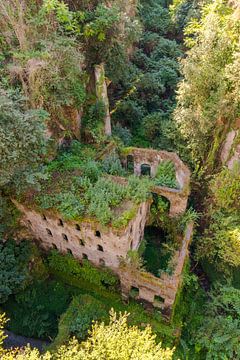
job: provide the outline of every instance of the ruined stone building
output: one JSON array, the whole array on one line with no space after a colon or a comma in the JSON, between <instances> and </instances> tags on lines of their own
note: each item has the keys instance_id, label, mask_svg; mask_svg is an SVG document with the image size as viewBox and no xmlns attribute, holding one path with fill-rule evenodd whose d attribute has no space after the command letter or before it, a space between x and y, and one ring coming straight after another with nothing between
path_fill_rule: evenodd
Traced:
<instances>
[{"instance_id":1,"label":"ruined stone building","mask_svg":"<svg viewBox=\"0 0 240 360\"><path fill-rule=\"evenodd\" d=\"M177 292L181 282L181 275L185 260L188 254L188 247L192 232L192 223L188 225L173 259L174 268L171 275L164 273L159 278L141 269L133 269L129 263L121 261L127 257L129 250L138 250L144 235L144 229L149 216L151 200L140 203L135 215L129 222L125 228L118 229L108 226L103 226L93 219L88 219L81 222L64 221L59 214L46 212L42 214L24 204L15 203L23 214L23 221L41 246L46 250L55 248L64 253L70 252L78 260L87 259L96 266L106 266L119 276L123 298L128 298L130 293L134 290L135 298L150 303L154 306L170 311L174 303ZM177 155L173 153L148 149L129 148L122 158L123 165L127 167L131 161L135 175L141 175L143 166L149 169L149 175L153 177L159 162L169 160L174 163L178 188L174 189L156 185L151 191L165 197L169 200L170 204L169 216L174 216L184 213L186 209L189 191L190 172ZM115 181L126 182L126 178L115 177Z\"/></svg>"}]
</instances>

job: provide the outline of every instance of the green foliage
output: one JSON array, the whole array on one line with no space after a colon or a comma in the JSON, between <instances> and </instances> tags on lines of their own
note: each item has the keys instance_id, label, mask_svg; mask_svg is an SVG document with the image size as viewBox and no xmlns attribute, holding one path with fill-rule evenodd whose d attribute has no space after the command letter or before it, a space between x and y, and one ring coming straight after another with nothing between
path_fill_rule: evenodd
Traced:
<instances>
[{"instance_id":1,"label":"green foliage","mask_svg":"<svg viewBox=\"0 0 240 360\"><path fill-rule=\"evenodd\" d=\"M209 228L206 229L203 235L197 245L197 257L201 259L207 259L211 263L215 264L216 268L220 271L227 277L229 277L234 267L238 267L240 265L239 260L239 244L240 238L239 217L234 215L230 216L221 212L215 212L212 216Z\"/></svg>"},{"instance_id":2,"label":"green foliage","mask_svg":"<svg viewBox=\"0 0 240 360\"><path fill-rule=\"evenodd\" d=\"M237 163L236 166L231 170L227 168L223 168L220 173L217 174L211 184L211 190L213 194L213 200L216 207L223 210L232 212L236 211L240 212L240 168Z\"/></svg>"},{"instance_id":3,"label":"green foliage","mask_svg":"<svg viewBox=\"0 0 240 360\"><path fill-rule=\"evenodd\" d=\"M139 359L143 359L149 356L152 360L157 359L171 360L173 351L169 349L163 350L160 344L155 344L155 337L152 333L150 327L147 327L143 330L138 329L136 326L130 327L127 324L127 314L120 314L119 319L113 310L110 311L110 320L109 324L99 323L94 324L90 333L89 339L80 345L77 345L76 341L72 343L72 345L62 347L59 351L60 355L60 359L71 357L73 359L90 359L93 355L100 359L111 359L113 353L116 360L130 359L134 357ZM78 353L74 356L71 349L75 344Z\"/></svg>"},{"instance_id":4,"label":"green foliage","mask_svg":"<svg viewBox=\"0 0 240 360\"><path fill-rule=\"evenodd\" d=\"M208 1L202 0L174 0L172 4L171 6L170 4L170 11L173 21L178 32L182 32L187 25L191 21L194 19L199 19L201 14L200 10L201 10L202 5Z\"/></svg>"},{"instance_id":5,"label":"green foliage","mask_svg":"<svg viewBox=\"0 0 240 360\"><path fill-rule=\"evenodd\" d=\"M201 259L206 259L220 272L227 278L232 277L235 270L237 270L240 265L239 258L240 231L239 222L239 196L240 192L239 183L239 167L237 166L231 170L224 168L217 174L213 178L211 182L211 188L213 205L208 214L209 216L209 225L206 229L201 239L197 244L197 257Z\"/></svg>"},{"instance_id":6,"label":"green foliage","mask_svg":"<svg viewBox=\"0 0 240 360\"><path fill-rule=\"evenodd\" d=\"M189 35L188 45L192 48L188 51L186 59L182 60L182 73L184 78L180 85L178 92L178 104L175 113L175 118L182 136L187 141L187 146L191 152L191 156L197 169L199 164L211 171L215 165L215 160L221 145L221 137L225 129L230 126L231 122L235 119L239 117L239 98L236 94L237 88L239 92L239 82L236 73L236 69L239 65L239 33L238 18L235 14L234 9L223 0L215 1L204 7L203 16L199 22L195 21L190 24L185 33Z\"/></svg>"},{"instance_id":7,"label":"green foliage","mask_svg":"<svg viewBox=\"0 0 240 360\"><path fill-rule=\"evenodd\" d=\"M0 89L0 152L1 156L0 167L1 176L0 183L1 187L9 182L20 173L29 172L29 168L33 168L40 159L44 152L46 143L44 133L44 120L46 117L46 112L39 110L25 110L23 106L23 98L15 93L15 98L1 88ZM24 175L27 179L27 174Z\"/></svg>"},{"instance_id":8,"label":"green foliage","mask_svg":"<svg viewBox=\"0 0 240 360\"><path fill-rule=\"evenodd\" d=\"M90 264L89 260L83 260L81 265L71 254L62 255L53 249L48 257L48 265L51 271L55 271L59 273L63 273L67 274L72 277L80 280L82 279L89 283L99 287L100 288L104 288L104 284L107 286L113 286L113 287L117 284L117 280L115 276L111 272L109 269L98 269Z\"/></svg>"},{"instance_id":9,"label":"green foliage","mask_svg":"<svg viewBox=\"0 0 240 360\"><path fill-rule=\"evenodd\" d=\"M237 359L240 355L240 347L239 343L240 329L240 290L229 287L220 287L220 288L213 290L211 294L211 299L206 308L206 315L202 322L201 326L197 330L196 334L194 338L196 343L195 347L197 352L204 354L206 359Z\"/></svg>"},{"instance_id":10,"label":"green foliage","mask_svg":"<svg viewBox=\"0 0 240 360\"><path fill-rule=\"evenodd\" d=\"M19 351L14 351L10 350L5 352L2 357L2 360L8 360L13 359L20 360L24 359L28 360L63 360L67 359L78 360L89 360L95 358L102 360L112 359L112 353L115 360L126 360L134 358L141 360L148 358L155 360L172 360L173 350L162 348L161 344L156 343L155 335L153 335L149 325L143 331L136 326L128 326L127 321L128 313L120 314L119 318L112 308L110 313L110 320L109 324L101 323L95 323L92 328L89 334L89 338L80 344L75 338L52 353L48 352L41 355L36 349L32 350L29 348L23 348ZM1 318L0 326L4 325L4 320ZM0 350L2 353L2 347Z\"/></svg>"},{"instance_id":11,"label":"green foliage","mask_svg":"<svg viewBox=\"0 0 240 360\"><path fill-rule=\"evenodd\" d=\"M74 297L68 309L61 319L59 324L60 332L62 327L67 327L70 334L65 334L63 340L65 341L67 337L66 335L72 335L76 336L80 340L85 339L88 333L89 328L90 328L93 321L107 319L107 312L102 303L91 296L87 295L80 295L82 296Z\"/></svg>"},{"instance_id":12,"label":"green foliage","mask_svg":"<svg viewBox=\"0 0 240 360\"><path fill-rule=\"evenodd\" d=\"M0 238L5 238L5 235L6 236L10 237L11 235L16 229L19 225L19 221L18 223L20 213L19 212L15 207L8 197L4 196L3 196L0 191Z\"/></svg>"},{"instance_id":13,"label":"green foliage","mask_svg":"<svg viewBox=\"0 0 240 360\"><path fill-rule=\"evenodd\" d=\"M18 292L24 288L29 280L29 276L28 263L30 259L30 249L29 245L27 241L21 241L18 245L14 240L9 240L3 243L1 239L0 246L0 303L5 303L10 295Z\"/></svg>"},{"instance_id":14,"label":"green foliage","mask_svg":"<svg viewBox=\"0 0 240 360\"><path fill-rule=\"evenodd\" d=\"M37 206L39 210L43 209L56 210L61 213L64 219L69 220L80 220L85 216L93 217L103 225L111 223L115 227L126 226L136 213L136 205L150 198L151 195L150 190L153 184L149 178L141 179L133 175L127 177L127 173L122 167L117 150L113 150L109 155L105 155L102 160L98 159L95 152L92 148L78 145L75 141L72 146L66 151L61 152L58 157L43 169L43 175L47 180L41 181L41 191L34 190L34 193L30 195L32 205ZM126 184L122 184L107 174L111 175L126 176ZM25 198L29 198L26 192Z\"/></svg>"},{"instance_id":15,"label":"green foliage","mask_svg":"<svg viewBox=\"0 0 240 360\"><path fill-rule=\"evenodd\" d=\"M163 147L172 150L174 146L173 142L170 138L167 130L175 104L175 90L179 77L179 67L177 59L182 55L179 45L172 39L171 32L173 28L168 9L163 7L162 0L140 1L140 18L143 24L143 33L136 50L128 67L129 71L127 76L118 84L114 95L117 99L119 94L126 94L122 99L116 103L116 108L113 113L113 120L119 125L130 128L133 135L132 144L143 146Z\"/></svg>"},{"instance_id":16,"label":"green foliage","mask_svg":"<svg viewBox=\"0 0 240 360\"><path fill-rule=\"evenodd\" d=\"M8 326L11 331L29 337L41 338L46 339L55 337L57 333L58 319L61 314L65 311L71 300L71 295L67 286L56 281L43 281L39 282L35 282L25 290L19 293L12 298L5 304L4 308L10 319Z\"/></svg>"},{"instance_id":17,"label":"green foliage","mask_svg":"<svg viewBox=\"0 0 240 360\"><path fill-rule=\"evenodd\" d=\"M167 235L163 231L156 227L147 227L145 230L144 237L146 244L145 249L142 255L144 263L145 269L158 277L160 277L162 273L166 272L171 275L172 271L171 260L176 248L172 242L168 240Z\"/></svg>"},{"instance_id":18,"label":"green foliage","mask_svg":"<svg viewBox=\"0 0 240 360\"><path fill-rule=\"evenodd\" d=\"M176 176L175 174L176 172L175 167L172 161L162 161L158 166L155 177L155 181L156 185L161 186L166 186L172 188L177 188Z\"/></svg>"},{"instance_id":19,"label":"green foliage","mask_svg":"<svg viewBox=\"0 0 240 360\"><path fill-rule=\"evenodd\" d=\"M122 176L126 175L125 174L125 172L123 168L120 160L118 155L115 151L111 153L106 157L105 157L102 163L102 165L103 171L111 175Z\"/></svg>"}]
</instances>

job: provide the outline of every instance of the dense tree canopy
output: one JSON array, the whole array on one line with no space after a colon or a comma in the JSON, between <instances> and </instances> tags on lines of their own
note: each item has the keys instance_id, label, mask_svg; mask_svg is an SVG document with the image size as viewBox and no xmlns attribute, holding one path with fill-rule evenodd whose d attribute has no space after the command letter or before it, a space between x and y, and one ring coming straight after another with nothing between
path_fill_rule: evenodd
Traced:
<instances>
[{"instance_id":1,"label":"dense tree canopy","mask_svg":"<svg viewBox=\"0 0 240 360\"><path fill-rule=\"evenodd\" d=\"M59 359L63 360L67 359L76 360L132 360L136 359L141 360L172 360L173 351L169 349L163 349L160 344L156 345L155 337L148 326L145 330L141 330L134 326L130 328L127 324L127 314L121 315L119 317L112 311L110 314L110 321L108 325L101 323L94 324L88 338L85 342L79 343L74 339L67 344L61 347L53 354L47 353L41 356L37 350L32 350L28 348L15 353L7 350L1 357L2 360L7 360L14 359L19 360L23 359L42 360ZM3 335L1 329L4 323L4 318L0 316L0 342ZM0 346L0 355L2 350Z\"/></svg>"},{"instance_id":2,"label":"dense tree canopy","mask_svg":"<svg viewBox=\"0 0 240 360\"><path fill-rule=\"evenodd\" d=\"M16 175L27 170L31 165L35 165L40 159L44 152L46 140L45 139L45 129L43 120L46 116L46 113L38 110L25 110L22 103L23 99L16 94L11 94L0 88L0 159L0 171L1 175L0 182L0 187L11 181Z\"/></svg>"}]
</instances>

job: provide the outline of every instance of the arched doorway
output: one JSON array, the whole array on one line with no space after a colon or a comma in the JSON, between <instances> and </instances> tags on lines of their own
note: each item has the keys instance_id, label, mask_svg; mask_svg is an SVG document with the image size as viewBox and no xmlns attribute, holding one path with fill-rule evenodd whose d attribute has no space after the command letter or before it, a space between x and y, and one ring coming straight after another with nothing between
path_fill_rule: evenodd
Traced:
<instances>
[{"instance_id":1,"label":"arched doorway","mask_svg":"<svg viewBox=\"0 0 240 360\"><path fill-rule=\"evenodd\" d=\"M146 176L151 176L151 166L148 164L141 164L141 175Z\"/></svg>"}]
</instances>

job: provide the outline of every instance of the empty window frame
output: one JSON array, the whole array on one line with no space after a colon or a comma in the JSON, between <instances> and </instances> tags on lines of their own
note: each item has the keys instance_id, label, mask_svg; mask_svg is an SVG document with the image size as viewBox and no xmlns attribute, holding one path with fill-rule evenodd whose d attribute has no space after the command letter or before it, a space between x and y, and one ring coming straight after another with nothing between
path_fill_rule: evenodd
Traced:
<instances>
[{"instance_id":1,"label":"empty window frame","mask_svg":"<svg viewBox=\"0 0 240 360\"><path fill-rule=\"evenodd\" d=\"M95 236L101 238L101 234L100 231L97 230L95 233Z\"/></svg>"},{"instance_id":2,"label":"empty window frame","mask_svg":"<svg viewBox=\"0 0 240 360\"><path fill-rule=\"evenodd\" d=\"M141 175L146 176L151 176L151 166L148 164L142 164L141 167Z\"/></svg>"},{"instance_id":3,"label":"empty window frame","mask_svg":"<svg viewBox=\"0 0 240 360\"><path fill-rule=\"evenodd\" d=\"M105 266L105 262L104 259L99 259L99 265L101 266Z\"/></svg>"},{"instance_id":4,"label":"empty window frame","mask_svg":"<svg viewBox=\"0 0 240 360\"><path fill-rule=\"evenodd\" d=\"M68 236L66 234L62 233L62 238L66 241L68 241Z\"/></svg>"},{"instance_id":5,"label":"empty window frame","mask_svg":"<svg viewBox=\"0 0 240 360\"><path fill-rule=\"evenodd\" d=\"M135 298L137 298L139 295L139 288L132 286L130 292L130 297Z\"/></svg>"},{"instance_id":6,"label":"empty window frame","mask_svg":"<svg viewBox=\"0 0 240 360\"><path fill-rule=\"evenodd\" d=\"M62 226L63 228L64 224L63 221L61 220L63 219L59 219L58 222L58 226Z\"/></svg>"},{"instance_id":7,"label":"empty window frame","mask_svg":"<svg viewBox=\"0 0 240 360\"><path fill-rule=\"evenodd\" d=\"M164 303L164 298L160 297L162 296L156 295L154 297L154 302L159 303Z\"/></svg>"},{"instance_id":8,"label":"empty window frame","mask_svg":"<svg viewBox=\"0 0 240 360\"><path fill-rule=\"evenodd\" d=\"M103 252L104 250L103 251L103 246L99 244L97 246L97 250Z\"/></svg>"},{"instance_id":9,"label":"empty window frame","mask_svg":"<svg viewBox=\"0 0 240 360\"><path fill-rule=\"evenodd\" d=\"M48 235L52 237L53 235L50 229L46 228L46 231Z\"/></svg>"},{"instance_id":10,"label":"empty window frame","mask_svg":"<svg viewBox=\"0 0 240 360\"><path fill-rule=\"evenodd\" d=\"M83 240L81 239L79 239L79 243L81 246L85 246L85 244Z\"/></svg>"},{"instance_id":11,"label":"empty window frame","mask_svg":"<svg viewBox=\"0 0 240 360\"><path fill-rule=\"evenodd\" d=\"M75 229L78 231L82 230L81 229L79 225L77 224L75 224Z\"/></svg>"},{"instance_id":12,"label":"empty window frame","mask_svg":"<svg viewBox=\"0 0 240 360\"><path fill-rule=\"evenodd\" d=\"M72 250L68 248L67 249L67 253L73 255L72 252Z\"/></svg>"},{"instance_id":13,"label":"empty window frame","mask_svg":"<svg viewBox=\"0 0 240 360\"><path fill-rule=\"evenodd\" d=\"M87 255L83 253L82 255L82 259L84 259L88 260L88 256Z\"/></svg>"}]
</instances>

